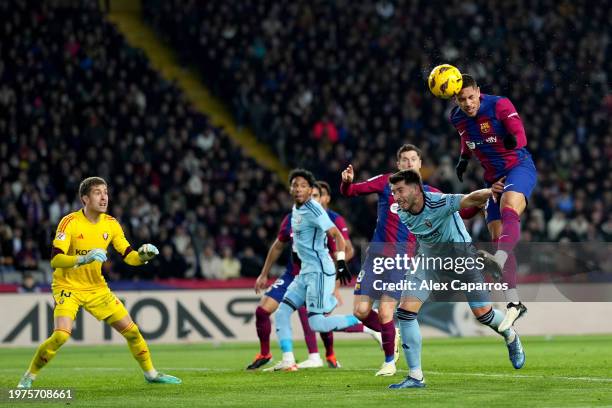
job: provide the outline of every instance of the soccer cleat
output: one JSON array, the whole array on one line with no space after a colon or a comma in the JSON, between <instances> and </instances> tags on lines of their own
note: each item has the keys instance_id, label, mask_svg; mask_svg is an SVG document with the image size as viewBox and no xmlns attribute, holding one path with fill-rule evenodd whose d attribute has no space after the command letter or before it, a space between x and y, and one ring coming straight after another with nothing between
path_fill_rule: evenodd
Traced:
<instances>
[{"instance_id":1,"label":"soccer cleat","mask_svg":"<svg viewBox=\"0 0 612 408\"><path fill-rule=\"evenodd\" d=\"M331 355L326 357L327 364L329 368L335 368L333 369L341 368L341 366L340 362L336 359L335 355Z\"/></svg>"},{"instance_id":2,"label":"soccer cleat","mask_svg":"<svg viewBox=\"0 0 612 408\"><path fill-rule=\"evenodd\" d=\"M394 364L395 362L396 364L400 357L400 352L401 336L399 328L395 327L395 335L394 354Z\"/></svg>"},{"instance_id":3,"label":"soccer cleat","mask_svg":"<svg viewBox=\"0 0 612 408\"><path fill-rule=\"evenodd\" d=\"M20 380L17 386L18 389L28 389L32 388L32 385L33 379L27 375L24 375Z\"/></svg>"},{"instance_id":4,"label":"soccer cleat","mask_svg":"<svg viewBox=\"0 0 612 408\"><path fill-rule=\"evenodd\" d=\"M145 378L148 383L167 384L181 384L182 380L174 376L165 374L158 372L157 376L151 379L145 376Z\"/></svg>"},{"instance_id":5,"label":"soccer cleat","mask_svg":"<svg viewBox=\"0 0 612 408\"><path fill-rule=\"evenodd\" d=\"M255 370L263 366L272 360L272 354L263 355L261 354L257 354L254 360L251 364L247 366L246 370Z\"/></svg>"},{"instance_id":6,"label":"soccer cleat","mask_svg":"<svg viewBox=\"0 0 612 408\"><path fill-rule=\"evenodd\" d=\"M323 367L323 363L322 359L320 357L316 358L309 358L297 364L298 369L306 368L304 369L311 368L318 368Z\"/></svg>"},{"instance_id":7,"label":"soccer cleat","mask_svg":"<svg viewBox=\"0 0 612 408\"><path fill-rule=\"evenodd\" d=\"M282 360L272 367L267 368L263 370L264 372L283 371L288 371L292 372L294 371L298 371L298 367L294 360L291 362L289 361Z\"/></svg>"},{"instance_id":8,"label":"soccer cleat","mask_svg":"<svg viewBox=\"0 0 612 408\"><path fill-rule=\"evenodd\" d=\"M368 334L378 343L382 350L382 336L380 332L373 331L369 331ZM397 332L396 335L397 337Z\"/></svg>"},{"instance_id":9,"label":"soccer cleat","mask_svg":"<svg viewBox=\"0 0 612 408\"><path fill-rule=\"evenodd\" d=\"M397 370L396 365L394 361L390 362L384 362L380 369L375 375L376 376L394 376Z\"/></svg>"},{"instance_id":10,"label":"soccer cleat","mask_svg":"<svg viewBox=\"0 0 612 408\"><path fill-rule=\"evenodd\" d=\"M502 266L498 262L494 256L494 255L484 250L478 250L477 253L479 257L483 258L484 262L485 271L489 273L493 279L493 280L497 282L501 281L503 270Z\"/></svg>"},{"instance_id":11,"label":"soccer cleat","mask_svg":"<svg viewBox=\"0 0 612 408\"><path fill-rule=\"evenodd\" d=\"M507 304L507 309L504 318L500 324L498 328L498 332L503 332L513 326L514 322L523 316L527 312L527 308L520 301L518 304L510 303Z\"/></svg>"},{"instance_id":12,"label":"soccer cleat","mask_svg":"<svg viewBox=\"0 0 612 408\"><path fill-rule=\"evenodd\" d=\"M409 376L407 376L405 380L399 383L389 385L389 387L387 388L394 389L415 388L422 388L426 387L424 379L423 380L419 380Z\"/></svg>"},{"instance_id":13,"label":"soccer cleat","mask_svg":"<svg viewBox=\"0 0 612 408\"><path fill-rule=\"evenodd\" d=\"M507 344L509 354L509 358L514 368L518 369L522 368L525 363L526 358L518 333L515 333L515 338L512 342Z\"/></svg>"}]
</instances>

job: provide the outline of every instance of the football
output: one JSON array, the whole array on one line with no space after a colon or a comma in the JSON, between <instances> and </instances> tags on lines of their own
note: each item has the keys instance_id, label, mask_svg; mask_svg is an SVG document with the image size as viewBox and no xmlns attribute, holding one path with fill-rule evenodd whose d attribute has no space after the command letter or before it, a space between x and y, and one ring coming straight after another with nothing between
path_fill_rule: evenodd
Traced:
<instances>
[{"instance_id":1,"label":"football","mask_svg":"<svg viewBox=\"0 0 612 408\"><path fill-rule=\"evenodd\" d=\"M448 99L457 94L462 89L462 75L458 68L448 64L444 64L435 67L431 72L428 78L428 87L434 96L444 99Z\"/></svg>"}]
</instances>

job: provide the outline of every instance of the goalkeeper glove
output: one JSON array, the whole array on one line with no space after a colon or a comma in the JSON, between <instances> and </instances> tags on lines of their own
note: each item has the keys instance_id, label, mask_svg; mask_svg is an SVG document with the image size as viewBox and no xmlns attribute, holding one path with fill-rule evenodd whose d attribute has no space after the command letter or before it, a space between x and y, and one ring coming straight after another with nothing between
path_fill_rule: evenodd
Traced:
<instances>
[{"instance_id":1,"label":"goalkeeper glove","mask_svg":"<svg viewBox=\"0 0 612 408\"><path fill-rule=\"evenodd\" d=\"M516 136L512 134L508 134L503 138L503 142L504 146L507 150L512 150L516 148L517 146L517 141Z\"/></svg>"},{"instance_id":2,"label":"goalkeeper glove","mask_svg":"<svg viewBox=\"0 0 612 408\"><path fill-rule=\"evenodd\" d=\"M469 159L466 158L462 156L456 166L456 173L459 180L459 181L463 182L463 175L466 170L468 165Z\"/></svg>"},{"instance_id":3,"label":"goalkeeper glove","mask_svg":"<svg viewBox=\"0 0 612 408\"><path fill-rule=\"evenodd\" d=\"M347 284L351 281L352 277L349 269L347 264L345 260L337 260L336 262L336 266L337 272L336 279L339 280L342 285L346 285Z\"/></svg>"},{"instance_id":4,"label":"goalkeeper glove","mask_svg":"<svg viewBox=\"0 0 612 408\"><path fill-rule=\"evenodd\" d=\"M144 244L138 249L138 253L140 260L144 263L146 263L152 259L157 255L159 254L159 252L157 248L152 244Z\"/></svg>"},{"instance_id":5,"label":"goalkeeper glove","mask_svg":"<svg viewBox=\"0 0 612 408\"><path fill-rule=\"evenodd\" d=\"M91 263L95 261L102 262L106 262L107 258L105 251L102 249L98 248L91 250L85 255L81 256L77 256L77 261L75 266L80 266L85 265Z\"/></svg>"}]
</instances>

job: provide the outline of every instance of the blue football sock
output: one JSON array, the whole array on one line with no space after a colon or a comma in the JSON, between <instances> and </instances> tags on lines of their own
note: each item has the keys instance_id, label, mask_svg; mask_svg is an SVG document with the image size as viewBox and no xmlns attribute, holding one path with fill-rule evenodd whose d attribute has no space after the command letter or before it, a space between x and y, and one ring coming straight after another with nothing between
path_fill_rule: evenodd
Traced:
<instances>
[{"instance_id":1,"label":"blue football sock","mask_svg":"<svg viewBox=\"0 0 612 408\"><path fill-rule=\"evenodd\" d=\"M419 325L417 318L418 313L411 312L401 308L397 308L397 316L399 323L403 350L407 365L412 372L421 370L421 360L422 338Z\"/></svg>"},{"instance_id":2,"label":"blue football sock","mask_svg":"<svg viewBox=\"0 0 612 408\"><path fill-rule=\"evenodd\" d=\"M491 308L491 310L483 315L477 318L479 322L490 327L498 334L497 330L504 317L504 313L496 309ZM515 334L514 329L510 328L499 334L505 338L508 343L514 340Z\"/></svg>"},{"instance_id":3,"label":"blue football sock","mask_svg":"<svg viewBox=\"0 0 612 408\"><path fill-rule=\"evenodd\" d=\"M353 315L335 315L325 316L321 314L311 314L308 319L308 322L312 330L319 332L323 332L338 331L354 325L361 322Z\"/></svg>"},{"instance_id":4,"label":"blue football sock","mask_svg":"<svg viewBox=\"0 0 612 408\"><path fill-rule=\"evenodd\" d=\"M281 303L275 315L275 319L276 331L279 342L280 347L283 352L293 352L292 338L291 315L295 310L290 306L285 303Z\"/></svg>"}]
</instances>

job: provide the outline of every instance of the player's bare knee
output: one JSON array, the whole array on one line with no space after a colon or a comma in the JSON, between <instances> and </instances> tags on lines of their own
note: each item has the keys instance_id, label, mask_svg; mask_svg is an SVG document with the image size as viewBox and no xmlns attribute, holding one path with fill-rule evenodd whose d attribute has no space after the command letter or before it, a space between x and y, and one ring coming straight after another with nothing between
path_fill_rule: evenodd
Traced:
<instances>
[{"instance_id":1,"label":"player's bare knee","mask_svg":"<svg viewBox=\"0 0 612 408\"><path fill-rule=\"evenodd\" d=\"M478 320L485 325L489 323L489 317L494 315L493 314L493 309L491 305L486 305L488 306L472 308L472 312L477 319Z\"/></svg>"},{"instance_id":2,"label":"player's bare knee","mask_svg":"<svg viewBox=\"0 0 612 408\"><path fill-rule=\"evenodd\" d=\"M371 305L368 303L363 302L363 303L354 304L353 313L357 318L361 320L366 319L369 314L371 310Z\"/></svg>"}]
</instances>

